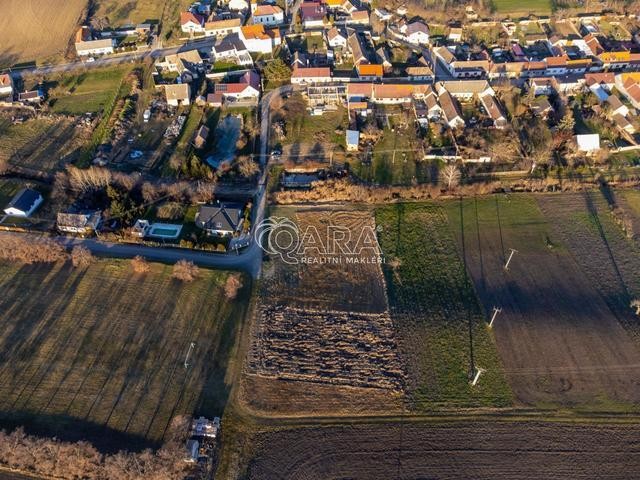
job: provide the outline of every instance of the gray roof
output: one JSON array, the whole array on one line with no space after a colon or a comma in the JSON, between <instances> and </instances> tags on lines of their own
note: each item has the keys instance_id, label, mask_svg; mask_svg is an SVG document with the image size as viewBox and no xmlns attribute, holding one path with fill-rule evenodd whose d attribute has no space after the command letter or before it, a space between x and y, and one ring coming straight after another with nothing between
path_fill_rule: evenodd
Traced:
<instances>
[{"instance_id":1,"label":"gray roof","mask_svg":"<svg viewBox=\"0 0 640 480\"><path fill-rule=\"evenodd\" d=\"M28 212L33 206L41 197L41 194L37 191L29 188L25 188L17 192L14 196L6 208L14 208L23 212Z\"/></svg>"},{"instance_id":2,"label":"gray roof","mask_svg":"<svg viewBox=\"0 0 640 480\"><path fill-rule=\"evenodd\" d=\"M221 203L218 205L204 205L200 207L196 216L196 225L201 228L206 229L228 231L236 231L242 220L243 205L239 203Z\"/></svg>"}]
</instances>

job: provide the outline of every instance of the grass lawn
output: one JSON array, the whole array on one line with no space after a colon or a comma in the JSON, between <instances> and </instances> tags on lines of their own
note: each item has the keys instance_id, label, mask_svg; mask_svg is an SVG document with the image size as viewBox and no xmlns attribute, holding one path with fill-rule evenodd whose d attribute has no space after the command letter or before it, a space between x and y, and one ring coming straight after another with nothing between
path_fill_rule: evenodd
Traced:
<instances>
[{"instance_id":1,"label":"grass lawn","mask_svg":"<svg viewBox=\"0 0 640 480\"><path fill-rule=\"evenodd\" d=\"M154 444L160 442L172 416L183 414L221 415L231 386L225 380L230 356L234 349L237 333L244 318L247 289L241 291L237 302L224 299L223 286L228 273L201 269L199 278L192 283L182 283L171 278L171 265L152 264L147 275L134 274L128 261L98 260L87 270L74 269L68 264L38 265L0 264L0 283L3 294L0 300L1 363L0 374L0 421L4 426L25 425L34 431L69 439L85 437L105 449ZM189 369L183 366L191 341L196 344L189 358Z\"/></svg>"},{"instance_id":2,"label":"grass lawn","mask_svg":"<svg viewBox=\"0 0 640 480\"><path fill-rule=\"evenodd\" d=\"M492 0L492 4L496 11L500 13L525 16L530 13L538 15L547 15L551 14L552 8L552 4L551 0L534 0L524 3L519 0Z\"/></svg>"},{"instance_id":3,"label":"grass lawn","mask_svg":"<svg viewBox=\"0 0 640 480\"><path fill-rule=\"evenodd\" d=\"M336 134L336 129L340 128L344 130L347 126L347 113L346 109L338 106L338 110L334 112L326 112L322 115L312 116L305 110L286 118L286 138L282 143L286 144L301 143L311 143L315 142L324 143L331 143L335 145L344 145L344 134Z\"/></svg>"},{"instance_id":4,"label":"grass lawn","mask_svg":"<svg viewBox=\"0 0 640 480\"><path fill-rule=\"evenodd\" d=\"M112 101L124 76L130 70L130 66L120 66L112 68L85 72L78 75L66 76L62 77L55 88L49 91L53 112L71 114L96 113L102 111L108 103Z\"/></svg>"},{"instance_id":5,"label":"grass lawn","mask_svg":"<svg viewBox=\"0 0 640 480\"><path fill-rule=\"evenodd\" d=\"M488 330L473 288L458 253L445 211L439 204L397 204L377 209L375 215L379 232L378 236L385 258L384 271L393 321L399 331L400 347L404 357L409 359L409 395L418 409L427 409L435 406L456 407L485 405L502 406L511 404L511 393L503 374L499 358L491 335ZM476 363L487 369L482 383L472 388L469 383L469 321L473 324L474 346Z\"/></svg>"}]
</instances>

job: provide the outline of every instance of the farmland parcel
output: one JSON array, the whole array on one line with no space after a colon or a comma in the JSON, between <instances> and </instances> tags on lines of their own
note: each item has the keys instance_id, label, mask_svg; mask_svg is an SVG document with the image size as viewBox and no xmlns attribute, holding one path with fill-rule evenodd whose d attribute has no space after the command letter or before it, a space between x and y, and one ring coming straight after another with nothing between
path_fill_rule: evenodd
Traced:
<instances>
[{"instance_id":1,"label":"farmland parcel","mask_svg":"<svg viewBox=\"0 0 640 480\"><path fill-rule=\"evenodd\" d=\"M0 371L0 421L7 426L23 424L37 431L73 439L87 438L106 448L121 448L127 444L153 444L161 441L172 417L180 414L201 413L209 416L222 413L229 387L225 382L227 364L244 311L241 299L231 302L224 298L223 288L227 273L203 270L199 279L188 284L171 279L171 266L153 264L147 275L134 274L128 261L96 261L88 270L74 269L67 264L21 266L0 264L0 287L2 291L0 323L2 360ZM187 370L184 366L184 358L191 342L196 342Z\"/></svg>"}]
</instances>

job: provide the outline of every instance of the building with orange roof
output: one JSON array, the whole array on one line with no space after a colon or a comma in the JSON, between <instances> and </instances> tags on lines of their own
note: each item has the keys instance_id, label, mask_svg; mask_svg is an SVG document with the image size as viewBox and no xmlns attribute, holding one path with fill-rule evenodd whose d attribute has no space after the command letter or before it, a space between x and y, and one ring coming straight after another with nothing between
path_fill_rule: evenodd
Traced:
<instances>
[{"instance_id":1,"label":"building with orange roof","mask_svg":"<svg viewBox=\"0 0 640 480\"><path fill-rule=\"evenodd\" d=\"M271 53L274 47L280 44L281 42L279 31L275 30L267 30L263 24L256 24L242 27L241 29L240 36L249 52L267 53Z\"/></svg>"},{"instance_id":2,"label":"building with orange roof","mask_svg":"<svg viewBox=\"0 0 640 480\"><path fill-rule=\"evenodd\" d=\"M291 83L299 85L306 84L327 83L331 82L331 70L327 67L315 67L317 68L308 67L310 68L294 67L291 78Z\"/></svg>"},{"instance_id":3,"label":"building with orange roof","mask_svg":"<svg viewBox=\"0 0 640 480\"><path fill-rule=\"evenodd\" d=\"M205 18L198 14L188 11L180 13L180 20L181 30L186 33L191 33L189 34L204 32L204 28Z\"/></svg>"},{"instance_id":4,"label":"building with orange roof","mask_svg":"<svg viewBox=\"0 0 640 480\"><path fill-rule=\"evenodd\" d=\"M622 70L626 68L630 65L631 61L631 55L629 51L618 51L614 52L604 52L597 56L598 60L602 63L602 68L606 71L618 71Z\"/></svg>"},{"instance_id":5,"label":"building with orange roof","mask_svg":"<svg viewBox=\"0 0 640 480\"><path fill-rule=\"evenodd\" d=\"M361 64L356 67L358 77L362 80L366 80L371 81L381 79L383 76L383 66L380 64Z\"/></svg>"}]
</instances>

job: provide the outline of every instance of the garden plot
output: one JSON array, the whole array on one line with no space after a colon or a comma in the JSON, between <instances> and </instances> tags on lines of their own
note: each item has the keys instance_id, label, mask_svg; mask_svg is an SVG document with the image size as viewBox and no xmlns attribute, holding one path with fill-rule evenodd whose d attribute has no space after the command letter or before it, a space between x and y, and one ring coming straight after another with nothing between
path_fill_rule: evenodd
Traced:
<instances>
[{"instance_id":1,"label":"garden plot","mask_svg":"<svg viewBox=\"0 0 640 480\"><path fill-rule=\"evenodd\" d=\"M388 314L356 314L344 312L319 312L277 306L264 308L260 316L257 341L250 361L251 365L259 374L284 379L388 389L400 391L403 387L403 372L396 354L396 346L392 324Z\"/></svg>"},{"instance_id":2,"label":"garden plot","mask_svg":"<svg viewBox=\"0 0 640 480\"><path fill-rule=\"evenodd\" d=\"M501 309L493 328L497 346L514 394L520 402L530 405L563 405L597 409L628 408L630 403L640 401L640 372L636 369L640 361L640 351L597 290L597 281L589 278L576 262L575 257L561 245L531 196L496 196L450 203L448 207L450 222L456 229L459 246L487 314L497 305ZM587 211L584 206L571 207L554 205L550 210L559 210L570 217L584 215ZM512 247L517 251L507 271L504 266ZM588 238L584 248L593 249Z\"/></svg>"}]
</instances>

